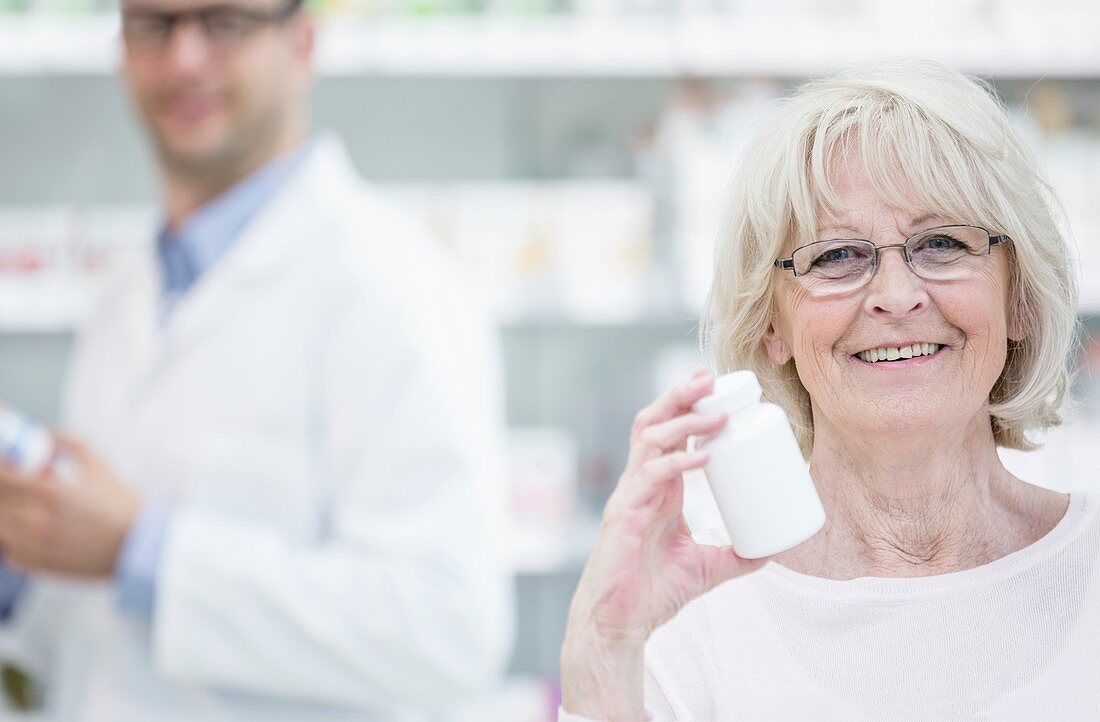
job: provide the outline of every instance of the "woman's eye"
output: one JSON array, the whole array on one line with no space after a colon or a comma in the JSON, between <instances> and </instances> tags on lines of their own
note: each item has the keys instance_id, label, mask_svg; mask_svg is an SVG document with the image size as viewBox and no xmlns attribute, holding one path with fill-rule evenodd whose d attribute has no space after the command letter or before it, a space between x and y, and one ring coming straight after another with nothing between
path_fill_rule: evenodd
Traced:
<instances>
[{"instance_id":1,"label":"woman's eye","mask_svg":"<svg viewBox=\"0 0 1100 722\"><path fill-rule=\"evenodd\" d=\"M945 250L963 247L964 244L956 239L949 236L939 235L925 240L923 244L925 248L933 250Z\"/></svg>"},{"instance_id":2,"label":"woman's eye","mask_svg":"<svg viewBox=\"0 0 1100 722\"><path fill-rule=\"evenodd\" d=\"M847 261L854 257L853 249L849 247L838 247L823 252L814 259L813 265L832 264Z\"/></svg>"},{"instance_id":3,"label":"woman's eye","mask_svg":"<svg viewBox=\"0 0 1100 722\"><path fill-rule=\"evenodd\" d=\"M819 256L819 261L826 262L843 260L849 257L849 253L847 249L836 249L825 252L820 258Z\"/></svg>"}]
</instances>

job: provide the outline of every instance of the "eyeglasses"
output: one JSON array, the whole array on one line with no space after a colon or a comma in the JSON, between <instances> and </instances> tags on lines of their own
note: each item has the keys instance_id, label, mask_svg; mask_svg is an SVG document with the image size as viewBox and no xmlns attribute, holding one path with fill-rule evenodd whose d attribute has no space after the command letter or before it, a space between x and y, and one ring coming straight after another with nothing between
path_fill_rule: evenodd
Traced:
<instances>
[{"instance_id":1,"label":"eyeglasses","mask_svg":"<svg viewBox=\"0 0 1100 722\"><path fill-rule=\"evenodd\" d=\"M122 33L127 46L132 51L151 53L160 52L166 47L174 27L193 18L197 20L205 38L213 48L220 50L232 50L262 27L272 24L285 22L301 8L302 0L292 0L287 4L275 10L266 11L226 4L195 10L175 12L165 12L142 9L124 9L122 13Z\"/></svg>"},{"instance_id":2,"label":"eyeglasses","mask_svg":"<svg viewBox=\"0 0 1100 722\"><path fill-rule=\"evenodd\" d=\"M984 228L965 225L949 225L923 230L911 236L903 243L876 246L866 239L836 239L819 241L797 248L789 259L777 259L774 264L779 269L792 271L799 283L814 295L831 295L852 292L868 283L877 269L879 250L889 248L903 248L906 264L918 277L935 281L961 279L971 275L984 266L993 246L1010 242L1009 236L992 234Z\"/></svg>"}]
</instances>

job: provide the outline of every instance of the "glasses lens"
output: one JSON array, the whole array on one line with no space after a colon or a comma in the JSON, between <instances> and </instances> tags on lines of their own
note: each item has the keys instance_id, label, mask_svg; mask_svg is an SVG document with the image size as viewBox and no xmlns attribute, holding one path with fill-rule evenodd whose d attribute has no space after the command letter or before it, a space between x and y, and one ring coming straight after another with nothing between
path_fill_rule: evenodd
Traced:
<instances>
[{"instance_id":1,"label":"glasses lens","mask_svg":"<svg viewBox=\"0 0 1100 722\"><path fill-rule=\"evenodd\" d=\"M989 235L984 229L968 226L953 226L933 229L912 238L907 242L907 250L915 271L923 277L936 280L958 279L972 274L983 266L989 256Z\"/></svg>"},{"instance_id":2,"label":"glasses lens","mask_svg":"<svg viewBox=\"0 0 1100 722\"><path fill-rule=\"evenodd\" d=\"M873 270L875 259L874 245L867 241L845 239L841 240L820 241L797 249L793 255L795 275L803 285L814 292L833 293L849 290L861 284Z\"/></svg>"}]
</instances>

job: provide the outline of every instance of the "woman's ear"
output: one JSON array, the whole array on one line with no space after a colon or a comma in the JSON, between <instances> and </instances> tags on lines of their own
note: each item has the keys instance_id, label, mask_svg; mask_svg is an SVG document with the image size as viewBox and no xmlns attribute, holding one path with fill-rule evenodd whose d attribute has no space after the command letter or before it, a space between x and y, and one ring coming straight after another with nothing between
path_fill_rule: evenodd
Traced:
<instances>
[{"instance_id":1,"label":"woman's ear","mask_svg":"<svg viewBox=\"0 0 1100 722\"><path fill-rule=\"evenodd\" d=\"M792 355L786 343L775 329L774 325L770 324L764 338L765 351L768 359L778 366L784 365L791 359Z\"/></svg>"}]
</instances>

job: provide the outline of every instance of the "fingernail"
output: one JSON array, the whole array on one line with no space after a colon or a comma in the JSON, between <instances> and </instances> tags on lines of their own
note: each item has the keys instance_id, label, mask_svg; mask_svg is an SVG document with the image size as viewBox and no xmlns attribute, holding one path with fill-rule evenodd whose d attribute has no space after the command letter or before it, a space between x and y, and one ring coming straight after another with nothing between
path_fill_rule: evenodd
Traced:
<instances>
[{"instance_id":1,"label":"fingernail","mask_svg":"<svg viewBox=\"0 0 1100 722\"><path fill-rule=\"evenodd\" d=\"M712 381L709 375L700 377L693 380L691 385L694 388L700 389L705 387Z\"/></svg>"}]
</instances>

